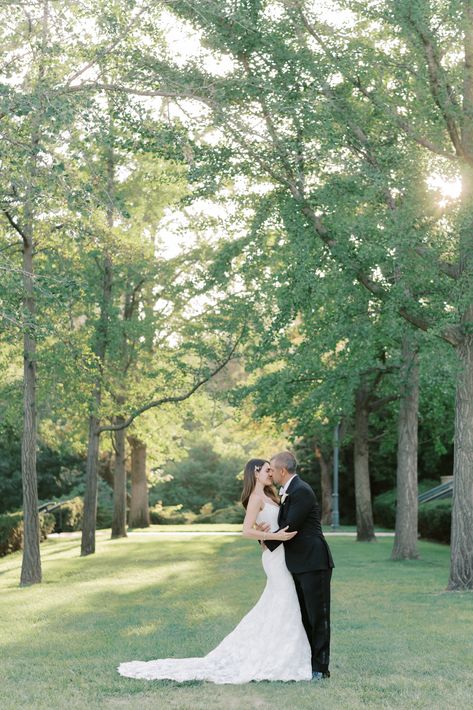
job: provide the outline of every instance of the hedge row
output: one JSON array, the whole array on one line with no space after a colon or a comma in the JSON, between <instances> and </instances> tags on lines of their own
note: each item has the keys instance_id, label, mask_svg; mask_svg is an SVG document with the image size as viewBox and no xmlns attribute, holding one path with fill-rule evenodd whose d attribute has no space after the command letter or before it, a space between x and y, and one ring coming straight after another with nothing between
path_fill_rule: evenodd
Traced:
<instances>
[{"instance_id":1,"label":"hedge row","mask_svg":"<svg viewBox=\"0 0 473 710\"><path fill-rule=\"evenodd\" d=\"M83 510L84 506L82 497L75 497L65 503L59 508L53 511L56 522L55 532L68 532L77 531L82 529ZM97 509L96 525L97 529L110 528L112 523L113 511L112 507L99 505Z\"/></svg>"},{"instance_id":2,"label":"hedge row","mask_svg":"<svg viewBox=\"0 0 473 710\"><path fill-rule=\"evenodd\" d=\"M65 503L59 508L52 512L56 522L55 531L58 532L69 532L76 531L81 529L83 514L83 499L79 497L75 497Z\"/></svg>"},{"instance_id":3,"label":"hedge row","mask_svg":"<svg viewBox=\"0 0 473 710\"><path fill-rule=\"evenodd\" d=\"M196 517L194 522L199 523L242 523L245 515L245 510L241 504L239 503L225 508L218 509L206 515L202 514Z\"/></svg>"},{"instance_id":4,"label":"hedge row","mask_svg":"<svg viewBox=\"0 0 473 710\"><path fill-rule=\"evenodd\" d=\"M17 513L9 513L0 515L0 557L4 556L12 552L22 549L23 543L23 513L19 512ZM40 525L40 537L41 541L45 540L48 534L54 530L56 521L53 515L49 513L42 513L39 515Z\"/></svg>"},{"instance_id":5,"label":"hedge row","mask_svg":"<svg viewBox=\"0 0 473 710\"><path fill-rule=\"evenodd\" d=\"M204 506L200 514L182 511L182 505L168 506L164 506L159 501L154 507L150 508L150 520L152 524L159 524L164 525L169 524L212 523L242 523L245 515L245 511L242 505L238 503L234 505L212 511L211 508L207 511L208 504Z\"/></svg>"},{"instance_id":6,"label":"hedge row","mask_svg":"<svg viewBox=\"0 0 473 710\"><path fill-rule=\"evenodd\" d=\"M451 501L446 499L419 504L418 523L420 537L446 543L450 543L451 525ZM392 489L374 498L373 507L374 518L377 525L391 529L395 528L396 502L396 490ZM439 484L435 481L422 481L419 485L419 492L422 493Z\"/></svg>"}]
</instances>

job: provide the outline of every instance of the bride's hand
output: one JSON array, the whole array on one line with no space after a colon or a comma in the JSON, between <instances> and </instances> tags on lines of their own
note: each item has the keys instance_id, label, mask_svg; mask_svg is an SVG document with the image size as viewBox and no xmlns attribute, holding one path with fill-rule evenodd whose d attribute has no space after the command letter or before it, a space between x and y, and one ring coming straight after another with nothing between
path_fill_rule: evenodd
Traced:
<instances>
[{"instance_id":1,"label":"bride's hand","mask_svg":"<svg viewBox=\"0 0 473 710\"><path fill-rule=\"evenodd\" d=\"M289 526L286 526L286 527L275 533L274 534L274 539L276 540L287 541L291 539L296 535L297 535L297 531L292 532L288 532L287 530Z\"/></svg>"}]
</instances>

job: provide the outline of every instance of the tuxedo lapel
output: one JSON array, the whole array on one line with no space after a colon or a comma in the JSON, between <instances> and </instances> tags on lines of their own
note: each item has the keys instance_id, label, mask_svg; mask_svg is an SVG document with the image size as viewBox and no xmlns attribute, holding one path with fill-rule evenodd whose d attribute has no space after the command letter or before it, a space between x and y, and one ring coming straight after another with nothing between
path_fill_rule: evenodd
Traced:
<instances>
[{"instance_id":1,"label":"tuxedo lapel","mask_svg":"<svg viewBox=\"0 0 473 710\"><path fill-rule=\"evenodd\" d=\"M278 515L278 525L282 528L284 525L284 518L288 507L290 503L290 494L297 486L298 480L299 482L299 478L296 474L291 480L286 491L286 497L283 503L281 503Z\"/></svg>"},{"instance_id":2,"label":"tuxedo lapel","mask_svg":"<svg viewBox=\"0 0 473 710\"><path fill-rule=\"evenodd\" d=\"M286 490L286 494L290 495L291 490L294 490L300 480L298 475L296 474L291 480L289 483L288 487Z\"/></svg>"}]
</instances>

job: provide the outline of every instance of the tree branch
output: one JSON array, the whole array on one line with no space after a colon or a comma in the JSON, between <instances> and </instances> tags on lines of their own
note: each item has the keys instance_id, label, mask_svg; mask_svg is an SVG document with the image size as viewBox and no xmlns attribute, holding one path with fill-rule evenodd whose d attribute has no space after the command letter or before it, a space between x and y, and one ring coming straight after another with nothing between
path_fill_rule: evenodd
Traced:
<instances>
[{"instance_id":1,"label":"tree branch","mask_svg":"<svg viewBox=\"0 0 473 710\"><path fill-rule=\"evenodd\" d=\"M90 90L94 90L110 92L120 92L132 95L147 97L181 98L185 98L197 100L203 103L207 103L211 102L208 98L185 89L180 90L152 89L148 90L144 89L138 89L124 85L118 84L111 84L99 82L86 82L73 86L69 86L61 91L68 93Z\"/></svg>"},{"instance_id":2,"label":"tree branch","mask_svg":"<svg viewBox=\"0 0 473 710\"><path fill-rule=\"evenodd\" d=\"M129 33L132 27L148 8L146 4L130 21L123 29L123 30L112 43L98 52L97 56L76 72L66 80L66 85L70 85L72 82L91 68L104 57L111 53Z\"/></svg>"},{"instance_id":3,"label":"tree branch","mask_svg":"<svg viewBox=\"0 0 473 710\"><path fill-rule=\"evenodd\" d=\"M461 156L463 152L460 136L456 124L454 111L452 114L452 108L455 109L456 103L452 88L445 79L444 75L445 73L438 55L438 51L425 27L418 22L409 9L408 14L409 21L414 31L420 40L422 45L427 66L430 86L432 98L439 109L445 122L450 138L457 155Z\"/></svg>"},{"instance_id":4,"label":"tree branch","mask_svg":"<svg viewBox=\"0 0 473 710\"><path fill-rule=\"evenodd\" d=\"M98 430L99 434L105 431L115 431L129 427L132 422L139 416L150 409L171 403L178 403L184 401L190 397L202 386L209 381L223 369L233 357L236 349L242 337L243 331L239 336L224 360L210 373L197 382L186 392L180 395L164 397L150 402L137 409L128 416L122 423L113 425L101 426Z\"/></svg>"},{"instance_id":5,"label":"tree branch","mask_svg":"<svg viewBox=\"0 0 473 710\"><path fill-rule=\"evenodd\" d=\"M16 231L21 237L25 246L29 244L29 240L26 234L22 229L15 221L6 208L2 207L1 209L10 224Z\"/></svg>"},{"instance_id":6,"label":"tree branch","mask_svg":"<svg viewBox=\"0 0 473 710\"><path fill-rule=\"evenodd\" d=\"M375 400L369 403L369 412L375 412L380 410L389 403L398 399L399 399L399 393L394 395L389 395Z\"/></svg>"},{"instance_id":7,"label":"tree branch","mask_svg":"<svg viewBox=\"0 0 473 710\"><path fill-rule=\"evenodd\" d=\"M418 246L414 248L415 253L422 258L427 258L434 262L434 263L441 272L453 279L456 280L461 276L461 268L459 263L453 264L445 261L437 257L433 251L427 247L422 246Z\"/></svg>"},{"instance_id":8,"label":"tree branch","mask_svg":"<svg viewBox=\"0 0 473 710\"><path fill-rule=\"evenodd\" d=\"M457 161L459 156L443 149L424 137L419 135L411 124L400 116L393 108L387 105L385 101L380 100L375 92L367 90L361 83L360 79L347 74L343 65L331 51L322 37L319 33L308 20L298 2L296 6L303 25L309 34L314 38L326 55L349 82L364 96L380 110L389 115L403 131L407 134L418 144L426 148L430 151L447 159Z\"/></svg>"}]
</instances>

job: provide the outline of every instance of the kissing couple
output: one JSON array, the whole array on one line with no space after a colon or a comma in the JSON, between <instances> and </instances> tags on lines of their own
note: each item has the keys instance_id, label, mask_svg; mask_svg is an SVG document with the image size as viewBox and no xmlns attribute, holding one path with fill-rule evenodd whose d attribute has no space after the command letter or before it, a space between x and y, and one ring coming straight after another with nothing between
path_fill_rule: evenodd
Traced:
<instances>
[{"instance_id":1,"label":"kissing couple","mask_svg":"<svg viewBox=\"0 0 473 710\"><path fill-rule=\"evenodd\" d=\"M252 459L245 465L242 502L246 510L242 535L261 542L262 563L267 579L264 591L256 604L229 635L204 658L173 658L121 663L117 670L123 676L144 679L169 679L177 681L204 680L219 684L240 684L252 681L318 681L329 677L330 619L330 587L333 564L332 556L322 531L319 506L312 488L297 475L297 461L291 452L281 452L269 460ZM280 485L279 499L274 490L273 483Z\"/></svg>"}]
</instances>

